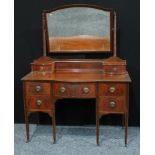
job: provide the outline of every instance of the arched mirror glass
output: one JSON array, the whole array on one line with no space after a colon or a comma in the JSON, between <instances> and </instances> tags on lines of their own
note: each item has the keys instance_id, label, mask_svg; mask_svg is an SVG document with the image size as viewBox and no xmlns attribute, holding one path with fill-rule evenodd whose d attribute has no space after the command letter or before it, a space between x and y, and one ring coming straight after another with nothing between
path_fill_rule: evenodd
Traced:
<instances>
[{"instance_id":1,"label":"arched mirror glass","mask_svg":"<svg viewBox=\"0 0 155 155\"><path fill-rule=\"evenodd\" d=\"M49 52L74 52L81 51L79 52L87 51L91 52L95 51L104 52L110 52L111 50L111 18L110 11L107 11L99 9L88 7L68 7L70 8L65 8L46 13L47 29L47 39Z\"/></svg>"}]
</instances>

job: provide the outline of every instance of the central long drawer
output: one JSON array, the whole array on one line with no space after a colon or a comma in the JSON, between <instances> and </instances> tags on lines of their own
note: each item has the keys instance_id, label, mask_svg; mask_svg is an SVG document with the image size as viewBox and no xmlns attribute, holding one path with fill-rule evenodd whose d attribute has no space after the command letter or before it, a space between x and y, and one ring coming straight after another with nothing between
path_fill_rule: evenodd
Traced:
<instances>
[{"instance_id":1,"label":"central long drawer","mask_svg":"<svg viewBox=\"0 0 155 155\"><path fill-rule=\"evenodd\" d=\"M96 98L96 84L94 83L71 83L61 82L58 82L54 83L54 96L66 98L70 97L68 98Z\"/></svg>"}]
</instances>

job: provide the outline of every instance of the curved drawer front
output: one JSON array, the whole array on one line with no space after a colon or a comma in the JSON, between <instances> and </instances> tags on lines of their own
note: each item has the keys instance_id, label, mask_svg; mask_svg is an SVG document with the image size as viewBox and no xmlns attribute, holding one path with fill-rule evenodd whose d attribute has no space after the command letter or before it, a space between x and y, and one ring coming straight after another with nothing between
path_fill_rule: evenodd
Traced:
<instances>
[{"instance_id":1,"label":"curved drawer front","mask_svg":"<svg viewBox=\"0 0 155 155\"><path fill-rule=\"evenodd\" d=\"M102 96L121 96L125 94L126 92L126 85L122 83L108 83L106 84L99 84L99 95Z\"/></svg>"},{"instance_id":2,"label":"curved drawer front","mask_svg":"<svg viewBox=\"0 0 155 155\"><path fill-rule=\"evenodd\" d=\"M64 83L56 82L58 83L54 83L54 96L66 98L95 98L96 96L96 85L93 83L83 84L85 83L80 83L76 84L72 83Z\"/></svg>"},{"instance_id":3,"label":"curved drawer front","mask_svg":"<svg viewBox=\"0 0 155 155\"><path fill-rule=\"evenodd\" d=\"M51 110L52 109L51 98L50 96L43 95L41 96L38 95L34 96L28 96L27 99L27 104L28 108L32 110L32 109L37 110Z\"/></svg>"},{"instance_id":4,"label":"curved drawer front","mask_svg":"<svg viewBox=\"0 0 155 155\"><path fill-rule=\"evenodd\" d=\"M124 112L125 110L125 101L123 97L101 97L99 100L99 111L110 112Z\"/></svg>"},{"instance_id":5,"label":"curved drawer front","mask_svg":"<svg viewBox=\"0 0 155 155\"><path fill-rule=\"evenodd\" d=\"M50 95L50 83L35 82L26 82L26 94L29 95L42 95L40 94Z\"/></svg>"}]
</instances>

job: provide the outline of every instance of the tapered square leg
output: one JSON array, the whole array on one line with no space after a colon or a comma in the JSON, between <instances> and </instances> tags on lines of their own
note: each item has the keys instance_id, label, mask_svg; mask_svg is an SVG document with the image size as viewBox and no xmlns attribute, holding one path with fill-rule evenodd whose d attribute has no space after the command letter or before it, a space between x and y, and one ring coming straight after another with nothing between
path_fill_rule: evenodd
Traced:
<instances>
[{"instance_id":1,"label":"tapered square leg","mask_svg":"<svg viewBox=\"0 0 155 155\"><path fill-rule=\"evenodd\" d=\"M125 115L123 113L122 118L122 129L124 129L125 125Z\"/></svg>"},{"instance_id":2,"label":"tapered square leg","mask_svg":"<svg viewBox=\"0 0 155 155\"><path fill-rule=\"evenodd\" d=\"M57 143L56 142L56 128L55 115L52 116L52 120L53 132L53 144Z\"/></svg>"},{"instance_id":3,"label":"tapered square leg","mask_svg":"<svg viewBox=\"0 0 155 155\"><path fill-rule=\"evenodd\" d=\"M127 146L127 142L128 130L128 113L126 113L125 116L125 146Z\"/></svg>"},{"instance_id":4,"label":"tapered square leg","mask_svg":"<svg viewBox=\"0 0 155 155\"><path fill-rule=\"evenodd\" d=\"M99 118L97 114L96 116L96 142L98 146L99 144Z\"/></svg>"},{"instance_id":5,"label":"tapered square leg","mask_svg":"<svg viewBox=\"0 0 155 155\"><path fill-rule=\"evenodd\" d=\"M26 135L27 141L26 141L28 144L29 140L29 127L28 116L26 112L25 116L25 120L26 130Z\"/></svg>"}]
</instances>

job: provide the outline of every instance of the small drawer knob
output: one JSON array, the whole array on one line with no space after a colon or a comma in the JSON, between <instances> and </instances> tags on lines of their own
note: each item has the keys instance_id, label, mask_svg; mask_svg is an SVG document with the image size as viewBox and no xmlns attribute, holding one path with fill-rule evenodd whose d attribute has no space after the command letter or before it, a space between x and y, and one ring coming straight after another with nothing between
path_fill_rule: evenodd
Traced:
<instances>
[{"instance_id":1,"label":"small drawer knob","mask_svg":"<svg viewBox=\"0 0 155 155\"><path fill-rule=\"evenodd\" d=\"M60 87L59 91L62 93L64 93L66 90L66 88L64 87Z\"/></svg>"},{"instance_id":2,"label":"small drawer knob","mask_svg":"<svg viewBox=\"0 0 155 155\"><path fill-rule=\"evenodd\" d=\"M109 104L110 108L112 108L116 107L116 102L112 101L110 101Z\"/></svg>"},{"instance_id":3,"label":"small drawer knob","mask_svg":"<svg viewBox=\"0 0 155 155\"><path fill-rule=\"evenodd\" d=\"M109 92L112 93L114 93L116 90L116 88L112 86L112 87L109 88Z\"/></svg>"},{"instance_id":4,"label":"small drawer knob","mask_svg":"<svg viewBox=\"0 0 155 155\"><path fill-rule=\"evenodd\" d=\"M112 70L112 71L116 72L117 71L117 67L113 67Z\"/></svg>"},{"instance_id":5,"label":"small drawer knob","mask_svg":"<svg viewBox=\"0 0 155 155\"><path fill-rule=\"evenodd\" d=\"M38 99L36 102L37 106L40 106L42 104L42 100Z\"/></svg>"},{"instance_id":6,"label":"small drawer knob","mask_svg":"<svg viewBox=\"0 0 155 155\"><path fill-rule=\"evenodd\" d=\"M44 69L44 67L42 66L40 66L40 71L43 71Z\"/></svg>"},{"instance_id":7,"label":"small drawer knob","mask_svg":"<svg viewBox=\"0 0 155 155\"><path fill-rule=\"evenodd\" d=\"M42 88L40 87L42 86L38 85L35 87L36 92L40 92Z\"/></svg>"},{"instance_id":8,"label":"small drawer knob","mask_svg":"<svg viewBox=\"0 0 155 155\"><path fill-rule=\"evenodd\" d=\"M89 88L88 87L84 87L83 89L83 93L87 94L88 92L89 94Z\"/></svg>"}]
</instances>

